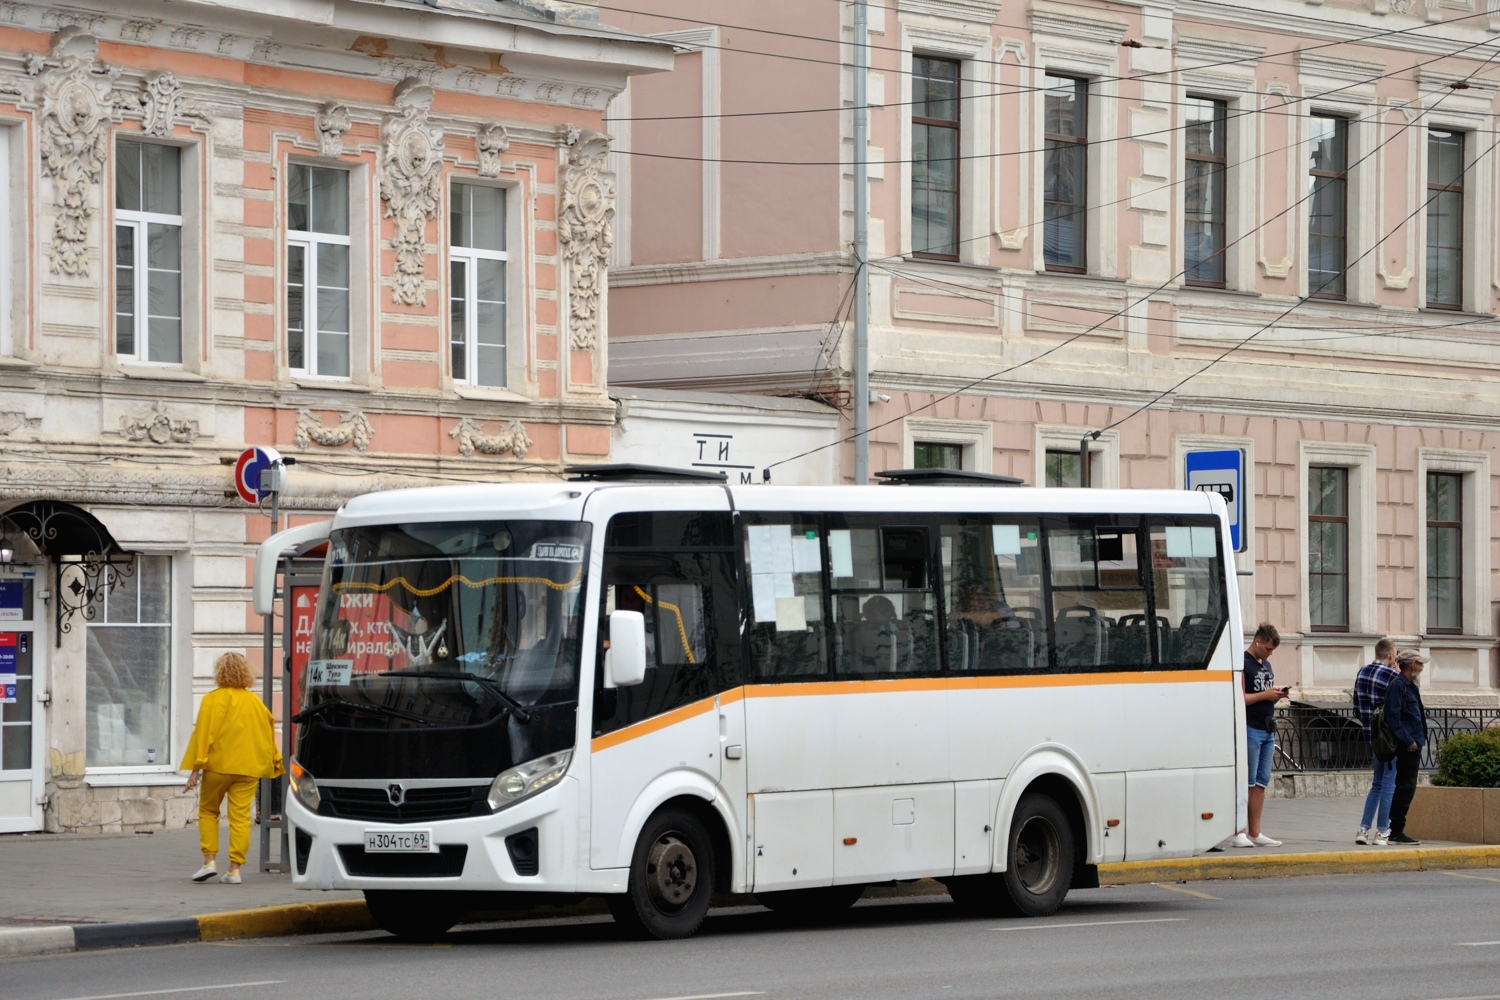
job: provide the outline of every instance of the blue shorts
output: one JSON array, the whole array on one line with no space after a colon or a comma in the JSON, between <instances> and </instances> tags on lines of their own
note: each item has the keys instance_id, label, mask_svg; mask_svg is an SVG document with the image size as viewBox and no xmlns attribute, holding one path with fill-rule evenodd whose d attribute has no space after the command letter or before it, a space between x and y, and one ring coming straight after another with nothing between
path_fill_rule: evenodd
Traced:
<instances>
[{"instance_id":1,"label":"blue shorts","mask_svg":"<svg viewBox=\"0 0 1500 1000\"><path fill-rule=\"evenodd\" d=\"M1274 733L1251 726L1247 728L1249 786L1268 787L1271 779L1272 766L1275 748Z\"/></svg>"}]
</instances>

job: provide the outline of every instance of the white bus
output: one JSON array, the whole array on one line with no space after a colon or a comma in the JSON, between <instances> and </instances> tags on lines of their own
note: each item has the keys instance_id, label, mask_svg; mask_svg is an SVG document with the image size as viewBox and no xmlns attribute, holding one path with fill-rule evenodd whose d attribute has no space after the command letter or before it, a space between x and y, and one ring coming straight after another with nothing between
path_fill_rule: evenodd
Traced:
<instances>
[{"instance_id":1,"label":"white bus","mask_svg":"<svg viewBox=\"0 0 1500 1000\"><path fill-rule=\"evenodd\" d=\"M288 806L296 887L363 890L377 923L399 936L434 937L474 910L603 894L617 920L642 937L685 937L699 928L714 892L752 893L769 907L814 914L852 905L867 885L933 877L971 911L1051 914L1070 888L1096 887L1099 863L1189 856L1209 850L1242 826L1245 771L1239 604L1222 498L1190 491L1045 490L947 485L802 487L738 486L611 466L571 481L386 491L350 500L332 520L283 532L262 545L255 578L257 611L271 611L277 556L296 543L329 539L310 661L302 681Z\"/></svg>"}]
</instances>

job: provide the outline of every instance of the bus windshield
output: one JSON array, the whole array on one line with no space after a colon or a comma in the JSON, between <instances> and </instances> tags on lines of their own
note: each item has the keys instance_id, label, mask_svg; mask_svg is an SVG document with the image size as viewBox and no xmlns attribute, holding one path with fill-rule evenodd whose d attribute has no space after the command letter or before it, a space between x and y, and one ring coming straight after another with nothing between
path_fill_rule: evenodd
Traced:
<instances>
[{"instance_id":1,"label":"bus windshield","mask_svg":"<svg viewBox=\"0 0 1500 1000\"><path fill-rule=\"evenodd\" d=\"M576 701L581 611L589 527L575 522L484 521L415 523L348 528L333 533L297 722L314 715L324 727L393 729L477 726L505 714L524 724L531 718L525 707Z\"/></svg>"}]
</instances>

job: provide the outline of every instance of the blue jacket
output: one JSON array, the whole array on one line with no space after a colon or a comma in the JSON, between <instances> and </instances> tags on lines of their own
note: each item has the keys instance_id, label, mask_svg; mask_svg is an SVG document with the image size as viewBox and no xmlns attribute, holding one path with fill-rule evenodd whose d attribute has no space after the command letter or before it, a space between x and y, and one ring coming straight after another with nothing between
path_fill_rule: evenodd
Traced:
<instances>
[{"instance_id":1,"label":"blue jacket","mask_svg":"<svg viewBox=\"0 0 1500 1000\"><path fill-rule=\"evenodd\" d=\"M1420 747L1425 745L1427 734L1424 709L1418 688L1403 675L1399 674L1389 682L1386 694L1386 720L1396 740L1398 747L1403 750L1414 744Z\"/></svg>"}]
</instances>

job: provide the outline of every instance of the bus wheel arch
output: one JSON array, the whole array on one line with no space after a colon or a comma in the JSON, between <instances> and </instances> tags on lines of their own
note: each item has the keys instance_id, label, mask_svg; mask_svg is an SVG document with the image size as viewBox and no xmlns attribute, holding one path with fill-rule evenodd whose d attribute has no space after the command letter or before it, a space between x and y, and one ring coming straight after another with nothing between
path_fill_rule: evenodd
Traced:
<instances>
[{"instance_id":1,"label":"bus wheel arch","mask_svg":"<svg viewBox=\"0 0 1500 1000\"><path fill-rule=\"evenodd\" d=\"M630 810L620 830L621 836L617 857L629 862L641 831L656 813L667 808L680 808L694 812L705 826L712 840L717 859L716 891L728 892L741 888L733 883L735 872L743 872L745 864L742 851L735 848L744 840L736 833L732 808L723 793L710 782L693 773L677 772L661 776L643 789Z\"/></svg>"},{"instance_id":2,"label":"bus wheel arch","mask_svg":"<svg viewBox=\"0 0 1500 1000\"><path fill-rule=\"evenodd\" d=\"M1088 771L1072 754L1060 747L1041 747L1014 766L1004 784L996 814L994 857L995 871L1002 872L1008 870L1011 828L1017 809L1028 794L1045 795L1057 802L1069 821L1074 848L1074 868L1080 871L1100 858L1102 846L1097 830L1098 798Z\"/></svg>"}]
</instances>

